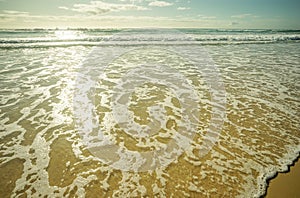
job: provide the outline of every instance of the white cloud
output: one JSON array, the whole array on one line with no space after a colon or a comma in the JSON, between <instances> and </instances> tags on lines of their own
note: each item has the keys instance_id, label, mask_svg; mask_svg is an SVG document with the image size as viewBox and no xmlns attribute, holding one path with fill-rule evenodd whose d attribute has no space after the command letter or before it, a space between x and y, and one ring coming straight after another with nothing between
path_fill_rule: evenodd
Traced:
<instances>
[{"instance_id":1,"label":"white cloud","mask_svg":"<svg viewBox=\"0 0 300 198\"><path fill-rule=\"evenodd\" d=\"M234 15L230 17L233 18L240 19L247 18L258 18L258 16L251 14L245 13L247 14Z\"/></svg>"},{"instance_id":2,"label":"white cloud","mask_svg":"<svg viewBox=\"0 0 300 198\"><path fill-rule=\"evenodd\" d=\"M64 6L59 6L58 8L60 9L69 10L69 8Z\"/></svg>"},{"instance_id":3,"label":"white cloud","mask_svg":"<svg viewBox=\"0 0 300 198\"><path fill-rule=\"evenodd\" d=\"M192 8L188 7L178 7L177 10L190 10Z\"/></svg>"},{"instance_id":4,"label":"white cloud","mask_svg":"<svg viewBox=\"0 0 300 198\"><path fill-rule=\"evenodd\" d=\"M209 16L201 15L197 15L200 19L207 20L212 19L216 19L216 16Z\"/></svg>"},{"instance_id":5,"label":"white cloud","mask_svg":"<svg viewBox=\"0 0 300 198\"><path fill-rule=\"evenodd\" d=\"M163 1L153 1L148 4L149 6L158 7L165 7L173 5L174 4L169 2Z\"/></svg>"},{"instance_id":6,"label":"white cloud","mask_svg":"<svg viewBox=\"0 0 300 198\"><path fill-rule=\"evenodd\" d=\"M121 2L126 2L137 3L141 3L144 1L142 0L118 0Z\"/></svg>"},{"instance_id":7,"label":"white cloud","mask_svg":"<svg viewBox=\"0 0 300 198\"><path fill-rule=\"evenodd\" d=\"M93 15L98 15L110 12L116 12L130 10L148 10L148 8L142 6L138 6L133 4L122 4L108 3L100 1L92 1L88 4L74 4L72 8L64 7L58 7L61 9L69 10L77 12L90 14Z\"/></svg>"},{"instance_id":8,"label":"white cloud","mask_svg":"<svg viewBox=\"0 0 300 198\"><path fill-rule=\"evenodd\" d=\"M28 15L30 13L26 12L11 10L3 10L4 15L5 14L12 15L22 15L23 16L24 15Z\"/></svg>"}]
</instances>

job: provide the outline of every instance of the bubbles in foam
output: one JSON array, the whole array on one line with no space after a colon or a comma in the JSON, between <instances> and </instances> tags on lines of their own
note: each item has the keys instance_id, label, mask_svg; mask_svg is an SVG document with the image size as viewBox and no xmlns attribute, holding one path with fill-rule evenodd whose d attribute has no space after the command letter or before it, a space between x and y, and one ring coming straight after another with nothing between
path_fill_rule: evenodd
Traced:
<instances>
[{"instance_id":1,"label":"bubbles in foam","mask_svg":"<svg viewBox=\"0 0 300 198\"><path fill-rule=\"evenodd\" d=\"M190 70L203 76L208 82L210 88L213 101L213 111L210 128L203 143L202 155L206 154L216 142L218 138L219 131L222 127L225 108L225 102L224 89L221 82L218 78L217 70L205 52L199 46L193 55L187 48L175 47L176 53L168 47L164 48L152 49L131 47L127 48L118 46L110 48L97 47L90 56L94 62L88 60L83 64L84 70L89 70L86 74L92 74L92 77L85 77L97 81L96 73L103 77L105 71L121 75L121 79L107 77L100 83L100 87L97 87L96 82L89 81L83 84L78 84L81 88L81 95L75 95L75 111L79 121L77 123L80 133L83 137L84 142L88 147L90 151L102 161L117 169L126 170L142 171L153 170L161 166L166 166L176 159L190 143L193 138L193 134L197 132L199 117L198 96L194 88L187 79L180 71L182 66L191 65L184 70ZM170 99L175 99L179 101L180 105L179 119L172 117L166 113L167 107L159 104L160 102L149 107L150 111L156 109L155 114L159 115L166 114L155 119L150 114L146 103L139 107L141 110L146 104L146 123L141 124L137 122L138 118L135 114L140 114L139 109L133 111L129 111L130 101L135 90L135 88L148 83L167 87L175 97ZM101 124L93 107L94 105L86 94L92 89L105 90L113 95L106 97L111 101L109 105L112 110L110 117L114 120L109 120L111 128L106 128L106 126L99 128ZM118 142L120 133L124 133L134 139L138 143L131 143L137 145L142 145L142 141L149 143L149 138L151 144L143 147L151 150L149 151L137 151L129 150L124 146L124 142ZM152 137L169 131L173 134L170 141L169 139L165 145L158 141L154 145ZM186 58L185 62L177 62L180 66L168 66L166 61L166 56L178 56L177 53ZM123 61L124 54L128 56L122 66L114 70L117 65L113 62ZM115 51L118 56L109 54L110 50ZM160 30L157 35L166 35ZM142 64L132 61L137 58ZM92 131L96 133L96 136L91 137ZM103 97L106 92L102 92L99 96ZM173 127L167 127L172 121ZM140 53L145 60L141 61ZM168 108L175 109L173 104ZM152 64L144 64L150 60ZM114 131L113 135L109 132L105 131ZM84 112L79 110L85 107ZM158 107L163 108L160 111Z\"/></svg>"}]
</instances>

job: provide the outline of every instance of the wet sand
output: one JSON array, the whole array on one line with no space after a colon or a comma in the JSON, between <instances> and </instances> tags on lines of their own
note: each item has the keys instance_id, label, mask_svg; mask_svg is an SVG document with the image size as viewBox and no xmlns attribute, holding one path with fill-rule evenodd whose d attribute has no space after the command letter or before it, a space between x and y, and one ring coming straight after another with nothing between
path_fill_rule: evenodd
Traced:
<instances>
[{"instance_id":1,"label":"wet sand","mask_svg":"<svg viewBox=\"0 0 300 198\"><path fill-rule=\"evenodd\" d=\"M286 197L293 198L300 197L300 188L299 184L300 178L300 161L298 157L298 160L294 165L290 167L290 171L285 173L279 173L276 177L271 180L270 181L269 186L267 190L266 198L279 198Z\"/></svg>"}]
</instances>

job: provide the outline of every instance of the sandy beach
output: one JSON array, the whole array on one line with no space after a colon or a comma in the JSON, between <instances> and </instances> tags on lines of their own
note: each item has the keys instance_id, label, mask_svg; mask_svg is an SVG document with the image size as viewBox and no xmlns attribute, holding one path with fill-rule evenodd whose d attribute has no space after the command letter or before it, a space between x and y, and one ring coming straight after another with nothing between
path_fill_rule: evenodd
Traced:
<instances>
[{"instance_id":1,"label":"sandy beach","mask_svg":"<svg viewBox=\"0 0 300 198\"><path fill-rule=\"evenodd\" d=\"M279 173L276 177L269 181L269 186L267 190L266 198L277 198L288 197L293 198L300 197L299 178L300 180L300 163L299 158L298 160L294 165L290 167L290 171L285 173Z\"/></svg>"}]
</instances>

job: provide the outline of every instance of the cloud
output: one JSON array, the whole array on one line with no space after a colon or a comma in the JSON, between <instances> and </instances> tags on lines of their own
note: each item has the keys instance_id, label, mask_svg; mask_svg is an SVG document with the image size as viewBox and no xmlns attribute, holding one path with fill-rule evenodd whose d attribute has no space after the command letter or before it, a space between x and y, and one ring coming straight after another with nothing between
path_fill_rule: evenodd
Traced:
<instances>
[{"instance_id":1,"label":"cloud","mask_svg":"<svg viewBox=\"0 0 300 198\"><path fill-rule=\"evenodd\" d=\"M190 10L192 8L188 7L178 7L177 10Z\"/></svg>"},{"instance_id":2,"label":"cloud","mask_svg":"<svg viewBox=\"0 0 300 198\"><path fill-rule=\"evenodd\" d=\"M142 0L118 0L121 2L126 2L137 3L141 3L144 1Z\"/></svg>"},{"instance_id":3,"label":"cloud","mask_svg":"<svg viewBox=\"0 0 300 198\"><path fill-rule=\"evenodd\" d=\"M169 2L163 1L153 1L148 4L149 6L158 7L165 7L173 5L174 4Z\"/></svg>"},{"instance_id":4,"label":"cloud","mask_svg":"<svg viewBox=\"0 0 300 198\"><path fill-rule=\"evenodd\" d=\"M93 15L99 15L110 12L116 12L130 10L150 10L147 8L142 6L138 6L133 4L122 4L108 3L100 1L92 1L88 4L74 4L72 8L64 7L59 7L60 9L69 10L77 12L90 14Z\"/></svg>"},{"instance_id":5,"label":"cloud","mask_svg":"<svg viewBox=\"0 0 300 198\"><path fill-rule=\"evenodd\" d=\"M63 6L59 6L58 8L60 9L69 10L70 8Z\"/></svg>"},{"instance_id":6,"label":"cloud","mask_svg":"<svg viewBox=\"0 0 300 198\"><path fill-rule=\"evenodd\" d=\"M209 16L201 15L197 15L197 17L201 18L199 19L207 20L212 19L216 19L216 16Z\"/></svg>"},{"instance_id":7,"label":"cloud","mask_svg":"<svg viewBox=\"0 0 300 198\"><path fill-rule=\"evenodd\" d=\"M240 19L249 18L258 18L258 16L251 14L248 13L246 14L234 15L230 17L232 18Z\"/></svg>"},{"instance_id":8,"label":"cloud","mask_svg":"<svg viewBox=\"0 0 300 198\"><path fill-rule=\"evenodd\" d=\"M0 19L4 20L13 21L17 19L18 18L25 18L29 16L29 14L30 13L26 12L11 10L2 10L2 13L0 13Z\"/></svg>"},{"instance_id":9,"label":"cloud","mask_svg":"<svg viewBox=\"0 0 300 198\"><path fill-rule=\"evenodd\" d=\"M21 16L22 14L22 16L30 14L27 12L18 11L12 10L3 10L3 13L8 15L12 15L17 16L15 15Z\"/></svg>"}]
</instances>

